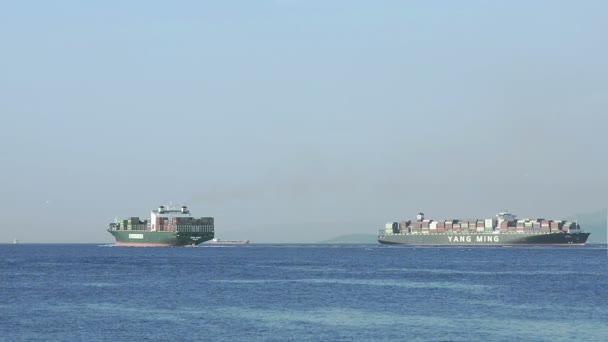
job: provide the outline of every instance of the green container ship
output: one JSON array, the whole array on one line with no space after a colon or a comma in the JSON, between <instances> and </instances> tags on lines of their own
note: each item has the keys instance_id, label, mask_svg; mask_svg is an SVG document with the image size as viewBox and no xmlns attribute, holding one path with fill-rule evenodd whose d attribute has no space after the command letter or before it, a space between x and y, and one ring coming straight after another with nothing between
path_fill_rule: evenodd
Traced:
<instances>
[{"instance_id":1,"label":"green container ship","mask_svg":"<svg viewBox=\"0 0 608 342\"><path fill-rule=\"evenodd\" d=\"M133 217L123 220L117 220L109 225L108 232L114 236L116 240L116 245L121 246L146 247L181 246L190 246L199 244L214 238L214 217L204 217L196 218L191 216L190 212L186 206L177 209L161 206L156 210L152 210L150 219L142 221L137 217Z\"/></svg>"},{"instance_id":2,"label":"green container ship","mask_svg":"<svg viewBox=\"0 0 608 342\"><path fill-rule=\"evenodd\" d=\"M457 245L476 246L540 245L581 246L585 244L590 234L583 232L576 222L539 219L524 219L517 220L515 215L502 210L495 218L479 220L450 220L440 221L426 220L423 213L418 213L416 221L387 222L384 230L380 230L378 240L381 244L402 245L418 245L441 246Z\"/></svg>"}]
</instances>

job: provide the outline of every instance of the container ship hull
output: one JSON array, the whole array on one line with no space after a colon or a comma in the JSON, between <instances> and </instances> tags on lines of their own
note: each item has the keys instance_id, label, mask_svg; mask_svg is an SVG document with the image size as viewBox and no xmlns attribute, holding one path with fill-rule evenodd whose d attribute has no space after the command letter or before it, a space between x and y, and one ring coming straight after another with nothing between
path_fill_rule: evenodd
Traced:
<instances>
[{"instance_id":1,"label":"container ship hull","mask_svg":"<svg viewBox=\"0 0 608 342\"><path fill-rule=\"evenodd\" d=\"M538 234L516 233L497 234L493 233L485 234L396 234L379 235L378 240L381 244L397 245L417 245L440 246L494 246L527 245L539 246L546 245L573 246L580 246L585 244L590 233L582 233L554 233Z\"/></svg>"},{"instance_id":2,"label":"container ship hull","mask_svg":"<svg viewBox=\"0 0 608 342\"><path fill-rule=\"evenodd\" d=\"M156 247L179 246L197 245L210 240L214 237L214 233L208 233L192 234L176 232L161 232L139 231L108 231L116 238L116 245L120 246L141 247Z\"/></svg>"}]
</instances>

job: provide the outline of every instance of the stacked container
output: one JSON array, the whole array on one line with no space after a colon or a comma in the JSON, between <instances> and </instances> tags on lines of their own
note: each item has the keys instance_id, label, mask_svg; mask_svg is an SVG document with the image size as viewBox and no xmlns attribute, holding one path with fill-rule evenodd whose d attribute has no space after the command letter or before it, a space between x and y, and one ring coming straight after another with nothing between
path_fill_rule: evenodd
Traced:
<instances>
[{"instance_id":1,"label":"stacked container","mask_svg":"<svg viewBox=\"0 0 608 342\"><path fill-rule=\"evenodd\" d=\"M454 225L453 221L445 221L444 223L445 229L446 231L451 232L453 231Z\"/></svg>"},{"instance_id":2,"label":"stacked container","mask_svg":"<svg viewBox=\"0 0 608 342\"><path fill-rule=\"evenodd\" d=\"M550 225L553 224L553 221L547 220L542 220L541 223L539 230L540 233L546 233L550 232Z\"/></svg>"}]
</instances>

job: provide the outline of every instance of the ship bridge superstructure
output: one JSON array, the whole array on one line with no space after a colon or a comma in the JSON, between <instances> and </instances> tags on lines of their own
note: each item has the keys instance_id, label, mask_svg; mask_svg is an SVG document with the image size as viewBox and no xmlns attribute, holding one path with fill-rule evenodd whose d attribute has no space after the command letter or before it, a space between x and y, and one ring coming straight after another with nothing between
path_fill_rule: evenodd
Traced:
<instances>
[{"instance_id":1,"label":"ship bridge superstructure","mask_svg":"<svg viewBox=\"0 0 608 342\"><path fill-rule=\"evenodd\" d=\"M180 218L185 219L192 218L190 212L186 206L182 206L179 210L170 206L159 206L158 210L151 210L151 223L150 230L155 231L161 227L163 222L171 222L171 223L180 221L182 220L173 220L176 218Z\"/></svg>"},{"instance_id":2,"label":"ship bridge superstructure","mask_svg":"<svg viewBox=\"0 0 608 342\"><path fill-rule=\"evenodd\" d=\"M517 216L505 210L501 210L496 216L498 218L499 222L504 221L511 221L515 220Z\"/></svg>"}]
</instances>

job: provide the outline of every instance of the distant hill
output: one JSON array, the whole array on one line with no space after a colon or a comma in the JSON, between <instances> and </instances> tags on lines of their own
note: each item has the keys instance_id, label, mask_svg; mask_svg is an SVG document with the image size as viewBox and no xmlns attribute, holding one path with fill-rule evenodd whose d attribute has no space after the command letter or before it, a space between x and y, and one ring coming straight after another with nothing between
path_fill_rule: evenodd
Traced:
<instances>
[{"instance_id":1,"label":"distant hill","mask_svg":"<svg viewBox=\"0 0 608 342\"><path fill-rule=\"evenodd\" d=\"M336 237L332 239L319 242L325 244L374 244L378 243L377 239L377 235L369 234L351 234L349 235L344 235Z\"/></svg>"},{"instance_id":2,"label":"distant hill","mask_svg":"<svg viewBox=\"0 0 608 342\"><path fill-rule=\"evenodd\" d=\"M590 213L578 214L569 217L566 219L573 221L577 221L583 231L591 233L587 242L588 243L607 243L608 238L607 229L607 209Z\"/></svg>"}]
</instances>

